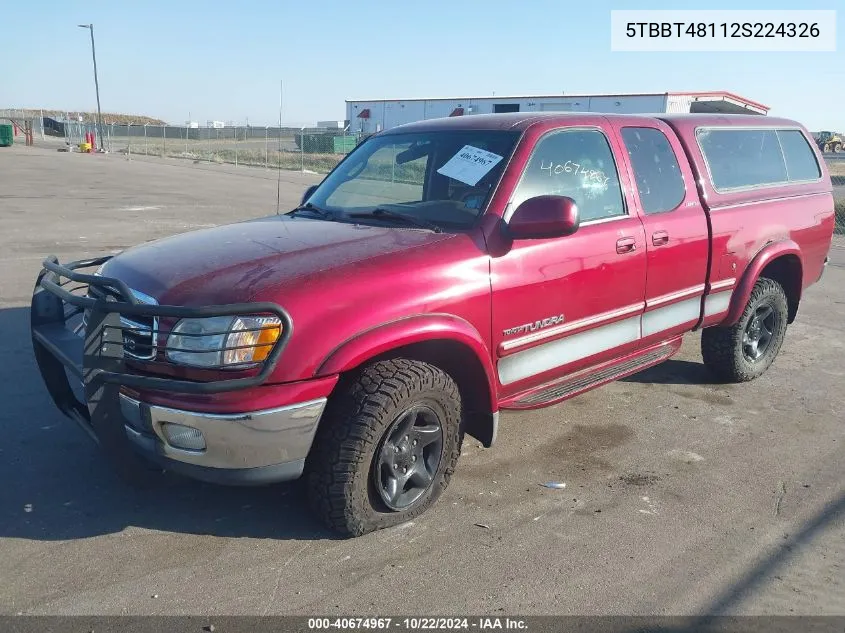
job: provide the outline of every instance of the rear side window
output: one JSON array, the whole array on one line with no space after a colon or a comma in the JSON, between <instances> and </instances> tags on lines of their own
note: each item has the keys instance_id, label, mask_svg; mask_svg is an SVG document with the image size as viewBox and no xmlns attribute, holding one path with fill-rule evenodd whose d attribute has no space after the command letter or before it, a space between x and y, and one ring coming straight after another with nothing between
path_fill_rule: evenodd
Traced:
<instances>
[{"instance_id":1,"label":"rear side window","mask_svg":"<svg viewBox=\"0 0 845 633\"><path fill-rule=\"evenodd\" d=\"M781 130L777 131L785 159L789 181L800 181L815 180L821 177L821 172L814 153L804 135L798 130Z\"/></svg>"},{"instance_id":2,"label":"rear side window","mask_svg":"<svg viewBox=\"0 0 845 633\"><path fill-rule=\"evenodd\" d=\"M667 138L659 129L627 127L622 129L622 135L633 169L642 207L646 215L674 210L685 198L685 185L677 158Z\"/></svg>"},{"instance_id":3,"label":"rear side window","mask_svg":"<svg viewBox=\"0 0 845 633\"><path fill-rule=\"evenodd\" d=\"M714 187L718 190L724 190L769 185L787 182L787 170L776 131L769 129L699 129L697 133L698 143L707 161Z\"/></svg>"},{"instance_id":4,"label":"rear side window","mask_svg":"<svg viewBox=\"0 0 845 633\"><path fill-rule=\"evenodd\" d=\"M571 197L577 204L582 222L616 217L626 215L616 165L608 142L604 134L597 130L584 130L572 129L553 132L540 139L532 155L512 200L514 209L528 198L544 195L559 195Z\"/></svg>"}]
</instances>

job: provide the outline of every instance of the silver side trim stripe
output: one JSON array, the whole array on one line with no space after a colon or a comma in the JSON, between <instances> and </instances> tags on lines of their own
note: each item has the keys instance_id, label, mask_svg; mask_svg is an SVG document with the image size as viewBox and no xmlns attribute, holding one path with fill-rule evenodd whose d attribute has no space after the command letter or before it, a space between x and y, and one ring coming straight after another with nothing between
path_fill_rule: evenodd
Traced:
<instances>
[{"instance_id":1,"label":"silver side trim stripe","mask_svg":"<svg viewBox=\"0 0 845 633\"><path fill-rule=\"evenodd\" d=\"M523 346L527 344L553 337L586 327L597 325L601 323L639 312L643 309L644 303L626 306L617 310L607 312L536 332L517 338L504 341L500 346L503 352Z\"/></svg>"},{"instance_id":2,"label":"silver side trim stripe","mask_svg":"<svg viewBox=\"0 0 845 633\"><path fill-rule=\"evenodd\" d=\"M697 321L699 317L701 308L701 297L694 297L647 313L642 315L642 336L646 337L662 331L668 330L692 321Z\"/></svg>"},{"instance_id":3,"label":"silver side trim stripe","mask_svg":"<svg viewBox=\"0 0 845 633\"><path fill-rule=\"evenodd\" d=\"M498 361L498 371L500 382L504 385L562 366L574 361L636 341L640 338L640 316L635 316L594 329L579 333L510 355Z\"/></svg>"},{"instance_id":4,"label":"silver side trim stripe","mask_svg":"<svg viewBox=\"0 0 845 633\"><path fill-rule=\"evenodd\" d=\"M683 290L646 300L646 309L657 306L676 301L693 296L699 296L704 293L705 287L704 283Z\"/></svg>"},{"instance_id":5,"label":"silver side trim stripe","mask_svg":"<svg viewBox=\"0 0 845 633\"><path fill-rule=\"evenodd\" d=\"M506 356L498 361L497 367L500 383L506 385L563 366L570 363L638 340L698 320L701 308L701 296L694 297L621 320L555 340ZM642 310L643 304L624 307L617 311L607 313L503 343L502 350L512 349L518 345L539 340L589 324L597 324L610 319ZM728 311L732 294L731 289L707 296L705 300L705 316L713 316Z\"/></svg>"},{"instance_id":6,"label":"silver side trim stripe","mask_svg":"<svg viewBox=\"0 0 845 633\"><path fill-rule=\"evenodd\" d=\"M736 278L730 278L710 283L711 292L715 292L723 289L730 288L734 286L736 282Z\"/></svg>"},{"instance_id":7,"label":"silver side trim stripe","mask_svg":"<svg viewBox=\"0 0 845 633\"><path fill-rule=\"evenodd\" d=\"M700 284L672 293L649 299L644 303L633 304L611 311L545 329L516 338L507 340L501 343L500 349L505 352L539 341L555 337L584 328L598 325L603 322L610 321L632 314L640 312L644 309L648 310L669 303L679 301L688 297L695 297L696 303L700 302L699 296L705 291L705 284ZM684 324L690 318L680 321ZM698 311L693 318L697 318Z\"/></svg>"},{"instance_id":8,"label":"silver side trim stripe","mask_svg":"<svg viewBox=\"0 0 845 633\"><path fill-rule=\"evenodd\" d=\"M729 308L732 295L732 291L725 291L709 295L708 295L705 300L704 316L708 317L720 314L726 312Z\"/></svg>"}]
</instances>

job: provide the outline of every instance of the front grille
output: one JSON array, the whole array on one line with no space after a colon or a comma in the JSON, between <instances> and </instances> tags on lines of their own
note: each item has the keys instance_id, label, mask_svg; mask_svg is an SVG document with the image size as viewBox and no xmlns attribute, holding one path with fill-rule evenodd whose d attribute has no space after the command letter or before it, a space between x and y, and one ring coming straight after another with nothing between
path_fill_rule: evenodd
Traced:
<instances>
[{"instance_id":1,"label":"front grille","mask_svg":"<svg viewBox=\"0 0 845 633\"><path fill-rule=\"evenodd\" d=\"M157 349L158 317L137 316L129 317L120 315L124 345L124 355L131 358L142 360L151 360L156 357ZM96 299L104 299L108 301L122 301L118 293L106 287L96 286L89 286L87 296ZM135 298L142 304L157 305L157 301L153 298L138 291L130 289ZM86 309L83 319L83 326L87 326L88 311Z\"/></svg>"}]
</instances>

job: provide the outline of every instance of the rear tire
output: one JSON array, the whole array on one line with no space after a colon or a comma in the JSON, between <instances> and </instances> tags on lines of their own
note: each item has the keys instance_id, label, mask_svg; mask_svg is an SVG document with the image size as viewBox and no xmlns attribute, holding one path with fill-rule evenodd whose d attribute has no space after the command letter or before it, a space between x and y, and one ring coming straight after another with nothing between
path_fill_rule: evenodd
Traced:
<instances>
[{"instance_id":1,"label":"rear tire","mask_svg":"<svg viewBox=\"0 0 845 633\"><path fill-rule=\"evenodd\" d=\"M435 503L447 486L455 468L461 449L461 400L457 386L451 377L434 365L405 359L395 359L375 363L365 368L356 379L331 398L306 464L305 483L310 506L327 526L345 536L356 536L405 522L421 514Z\"/></svg>"},{"instance_id":2,"label":"rear tire","mask_svg":"<svg viewBox=\"0 0 845 633\"><path fill-rule=\"evenodd\" d=\"M728 327L713 327L703 329L701 343L704 365L721 380L734 383L745 382L758 378L771 366L780 350L786 333L788 318L788 301L781 285L769 278L760 278L755 285L744 311L736 324Z\"/></svg>"}]
</instances>

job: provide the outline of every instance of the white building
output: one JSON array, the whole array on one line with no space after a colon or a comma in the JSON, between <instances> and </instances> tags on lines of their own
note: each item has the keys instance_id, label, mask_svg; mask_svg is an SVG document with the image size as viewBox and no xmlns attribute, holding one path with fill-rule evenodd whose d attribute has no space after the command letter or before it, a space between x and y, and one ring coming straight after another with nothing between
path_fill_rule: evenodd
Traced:
<instances>
[{"instance_id":1,"label":"white building","mask_svg":"<svg viewBox=\"0 0 845 633\"><path fill-rule=\"evenodd\" d=\"M716 92L682 92L618 94L568 94L537 96L477 97L410 99L346 100L346 113L350 132L373 133L403 124L426 119L487 113L510 112L574 111L616 113L655 113L716 112L766 115L769 107L732 93L717 90Z\"/></svg>"}]
</instances>

